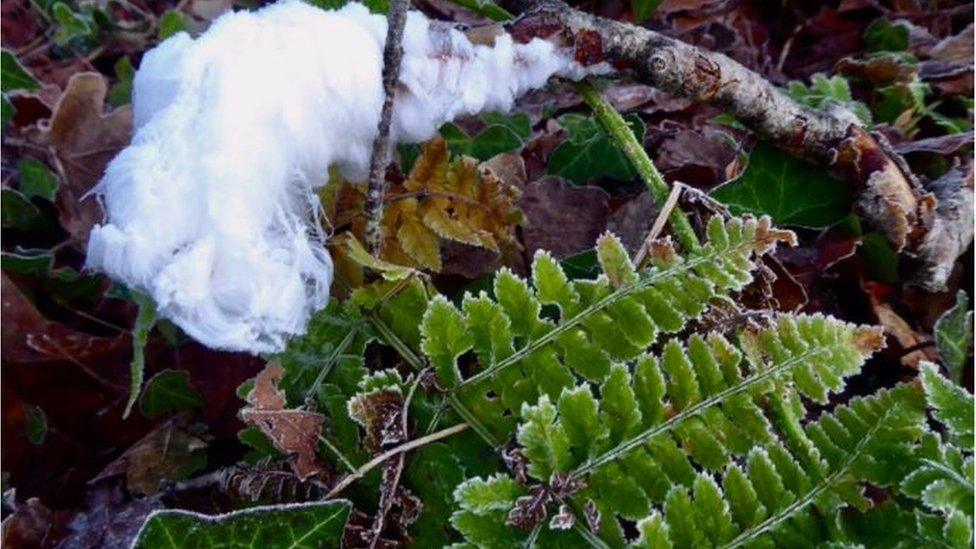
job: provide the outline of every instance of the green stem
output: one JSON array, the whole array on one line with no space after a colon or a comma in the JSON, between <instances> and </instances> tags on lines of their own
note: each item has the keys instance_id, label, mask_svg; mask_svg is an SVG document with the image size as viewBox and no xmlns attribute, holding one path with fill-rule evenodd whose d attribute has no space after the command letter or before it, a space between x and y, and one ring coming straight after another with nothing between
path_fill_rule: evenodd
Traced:
<instances>
[{"instance_id":1,"label":"green stem","mask_svg":"<svg viewBox=\"0 0 976 549\"><path fill-rule=\"evenodd\" d=\"M655 198L657 204L663 205L667 199L671 189L647 154L643 146L621 115L599 92L587 79L575 84L576 90L592 109L594 114L617 145L625 154ZM674 234L679 242L685 250L693 250L699 247L699 241L685 213L678 208L674 208L669 216Z\"/></svg>"}]
</instances>

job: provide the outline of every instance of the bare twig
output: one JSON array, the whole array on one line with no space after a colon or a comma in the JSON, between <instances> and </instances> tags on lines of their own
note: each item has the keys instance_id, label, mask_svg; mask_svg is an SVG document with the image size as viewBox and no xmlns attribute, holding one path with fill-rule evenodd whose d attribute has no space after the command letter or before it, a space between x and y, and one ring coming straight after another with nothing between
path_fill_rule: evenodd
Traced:
<instances>
[{"instance_id":1,"label":"bare twig","mask_svg":"<svg viewBox=\"0 0 976 549\"><path fill-rule=\"evenodd\" d=\"M393 448L374 458L362 466L353 473L345 477L331 489L324 499L330 499L335 497L351 484L366 475L370 471L390 458L466 430L469 426L465 422L410 441Z\"/></svg>"},{"instance_id":2,"label":"bare twig","mask_svg":"<svg viewBox=\"0 0 976 549\"><path fill-rule=\"evenodd\" d=\"M638 268L643 264L652 243L661 233L668 218L676 205L685 185L680 183L675 183L670 192L651 228L636 255L635 254L634 263Z\"/></svg>"},{"instance_id":3,"label":"bare twig","mask_svg":"<svg viewBox=\"0 0 976 549\"><path fill-rule=\"evenodd\" d=\"M403 32L410 0L391 0L387 21L388 26L383 58L383 81L384 99L379 122L377 135L373 143L369 175L369 183L364 210L367 216L366 231L367 244L374 255L379 255L382 233L383 196L386 189L386 170L389 163L391 150L389 137L396 83L399 78L400 66L403 52L402 43Z\"/></svg>"},{"instance_id":4,"label":"bare twig","mask_svg":"<svg viewBox=\"0 0 976 549\"><path fill-rule=\"evenodd\" d=\"M943 275L965 249L950 241L966 231L959 217L939 222L943 212L936 209L938 198L918 185L895 153L888 151L848 113L840 109L828 111L809 108L798 103L764 78L724 55L701 49L641 27L592 15L572 8L558 0L523 0L509 3L525 15L509 26L509 32L518 42L537 37L552 39L575 51L577 59L592 63L607 61L623 70L632 70L638 80L680 97L721 107L752 129L792 154L823 164L861 190L858 207L863 218L882 231L894 248L910 259L916 270L911 279L929 290L945 286ZM941 225L959 229L930 234L931 228Z\"/></svg>"}]
</instances>

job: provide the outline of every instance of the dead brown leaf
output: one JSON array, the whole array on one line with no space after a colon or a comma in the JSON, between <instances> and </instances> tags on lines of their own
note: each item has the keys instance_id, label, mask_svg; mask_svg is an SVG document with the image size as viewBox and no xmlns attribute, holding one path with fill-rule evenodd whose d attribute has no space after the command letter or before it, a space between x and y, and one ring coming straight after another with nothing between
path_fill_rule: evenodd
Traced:
<instances>
[{"instance_id":1,"label":"dead brown leaf","mask_svg":"<svg viewBox=\"0 0 976 549\"><path fill-rule=\"evenodd\" d=\"M284 394L277 386L284 374L283 366L276 364L269 364L256 378L254 387L246 398L250 406L241 410L241 416L244 422L257 428L270 439L276 448L284 454L292 456L290 464L294 473L299 479L304 480L320 472L323 468L317 457L317 447L324 420L322 414L294 409L285 409L286 402Z\"/></svg>"},{"instance_id":2,"label":"dead brown leaf","mask_svg":"<svg viewBox=\"0 0 976 549\"><path fill-rule=\"evenodd\" d=\"M93 483L119 475L125 475L126 486L130 492L145 495L155 494L160 488L162 480L179 478L180 474L192 462L194 453L205 448L207 444L204 440L187 432L184 427L187 418L180 416L176 416L158 426L128 449L117 459L104 468L90 483Z\"/></svg>"},{"instance_id":3,"label":"dead brown leaf","mask_svg":"<svg viewBox=\"0 0 976 549\"><path fill-rule=\"evenodd\" d=\"M100 74L85 72L71 77L61 98L54 108L49 131L49 139L63 176L56 200L62 226L69 232L73 246L82 251L86 249L89 232L94 224L102 220L103 214L100 205L92 198L81 200L101 178L108 163L129 142L132 129L132 113L129 105L104 114L107 83Z\"/></svg>"},{"instance_id":4,"label":"dead brown leaf","mask_svg":"<svg viewBox=\"0 0 976 549\"><path fill-rule=\"evenodd\" d=\"M609 209L609 195L599 187L585 186L574 186L558 178L547 176L527 185L518 205L526 215L526 224L523 229L523 240L526 251L530 256L538 249L549 250L555 257L563 257L593 248L598 236L605 231Z\"/></svg>"}]
</instances>

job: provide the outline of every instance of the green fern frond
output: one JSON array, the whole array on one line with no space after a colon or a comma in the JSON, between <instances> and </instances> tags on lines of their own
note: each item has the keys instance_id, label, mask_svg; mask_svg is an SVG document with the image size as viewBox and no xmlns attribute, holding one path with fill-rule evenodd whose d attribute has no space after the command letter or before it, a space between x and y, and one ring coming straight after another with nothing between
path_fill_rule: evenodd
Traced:
<instances>
[{"instance_id":1,"label":"green fern frond","mask_svg":"<svg viewBox=\"0 0 976 549\"><path fill-rule=\"evenodd\" d=\"M690 336L686 344L670 339L658 355L642 354L630 368L616 362L599 385L585 383L563 390L555 403L545 394L533 405L524 405L516 437L526 461L528 475L546 484L557 474L585 480L587 486L573 497L578 501L591 500L604 517L641 520L640 528L649 539L667 539L675 547L719 546L747 533L757 536L778 528L781 521L813 502L824 509L840 507L845 501L862 509L867 505L857 485L842 483L851 473L884 486L907 474L909 465L888 464L878 469L865 465L880 453L899 457L911 452L911 444L890 440L895 428L882 421L879 406L895 406L890 402L858 401L804 428L794 418L807 416L801 398L818 400L843 389L844 379L858 372L865 358L884 344L879 331L820 316L783 315L766 328L742 332L737 346L718 334ZM922 405L916 397L912 422L905 422L897 440L914 441L921 435ZM622 531L613 532L617 520L603 521L610 525L600 535L613 546L624 543ZM884 434L865 431L876 423ZM822 495L828 486L840 495ZM722 477L722 488L713 479ZM652 509L663 504L660 514Z\"/></svg>"},{"instance_id":2,"label":"green fern frond","mask_svg":"<svg viewBox=\"0 0 976 549\"><path fill-rule=\"evenodd\" d=\"M751 281L756 257L772 249L777 242L792 239L792 233L771 229L769 218L713 219L707 225L708 242L683 257L667 244L657 244L651 255L652 267L639 273L618 239L609 233L599 239L596 250L603 274L595 280L570 280L557 262L547 252L537 252L532 267L532 284L504 268L494 277L493 298L484 293L477 296L467 295L459 308L440 296L431 301L421 323L422 351L427 355L441 385L455 395L500 438L512 431L525 402L536 402L541 394L556 400L564 389L575 386L578 379L601 382L611 375L613 363L636 358L657 340L659 334L679 332L689 320L702 315L712 298L738 290ZM471 355L478 363L470 375L462 374L461 361Z\"/></svg>"},{"instance_id":3,"label":"green fern frond","mask_svg":"<svg viewBox=\"0 0 976 549\"><path fill-rule=\"evenodd\" d=\"M857 483L871 479L875 468L897 468L896 455L924 430L924 416L912 387L904 386L855 400L807 426L807 431L825 462L826 476L820 469L806 470L781 447L774 445L753 449L743 461L745 466L735 463L726 466L720 486L709 474L699 473L690 489L682 486L673 488L665 500L661 514L654 514L640 522L644 537L635 544L641 547L733 547L746 546L791 547L808 546L831 540L825 522L839 507L838 503L857 493ZM828 432L832 438L823 438Z\"/></svg>"},{"instance_id":4,"label":"green fern frond","mask_svg":"<svg viewBox=\"0 0 976 549\"><path fill-rule=\"evenodd\" d=\"M972 528L974 513L974 487L973 428L974 398L966 390L942 376L934 364L922 362L920 377L928 405L936 419L945 427L944 440L934 433L928 433L914 450L915 469L905 476L899 487L901 494L919 501L926 511L916 510L918 535L952 547L972 547Z\"/></svg>"}]
</instances>

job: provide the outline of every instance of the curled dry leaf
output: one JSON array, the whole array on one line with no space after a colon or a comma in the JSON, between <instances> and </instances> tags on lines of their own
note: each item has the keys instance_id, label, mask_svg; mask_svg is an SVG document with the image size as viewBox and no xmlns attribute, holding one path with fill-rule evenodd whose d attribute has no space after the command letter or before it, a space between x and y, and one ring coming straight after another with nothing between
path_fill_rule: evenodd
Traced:
<instances>
[{"instance_id":1,"label":"curled dry leaf","mask_svg":"<svg viewBox=\"0 0 976 549\"><path fill-rule=\"evenodd\" d=\"M243 409L240 414L244 422L257 428L271 440L277 450L292 457L290 464L294 473L299 479L304 480L322 471L322 467L317 457L318 442L324 421L324 417L317 413L294 409L285 409L286 402L285 395L277 386L284 374L284 370L280 364L269 364L255 379L254 387L246 399L250 406Z\"/></svg>"},{"instance_id":2,"label":"curled dry leaf","mask_svg":"<svg viewBox=\"0 0 976 549\"><path fill-rule=\"evenodd\" d=\"M72 76L61 98L54 108L50 123L49 140L63 174L63 182L59 189L56 203L60 213L61 224L69 232L73 246L83 251L86 247L90 230L104 215L96 199L82 199L101 178L108 162L129 142L132 129L132 113L129 105L104 114L104 103L108 88L105 79L100 74L86 72Z\"/></svg>"}]
</instances>

